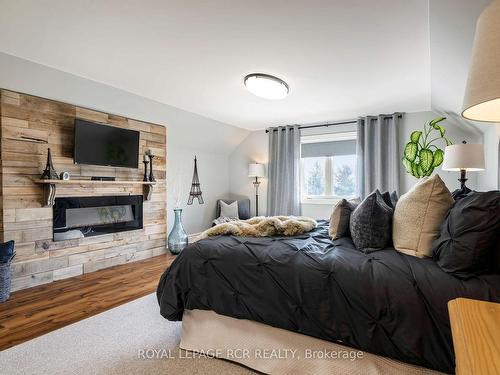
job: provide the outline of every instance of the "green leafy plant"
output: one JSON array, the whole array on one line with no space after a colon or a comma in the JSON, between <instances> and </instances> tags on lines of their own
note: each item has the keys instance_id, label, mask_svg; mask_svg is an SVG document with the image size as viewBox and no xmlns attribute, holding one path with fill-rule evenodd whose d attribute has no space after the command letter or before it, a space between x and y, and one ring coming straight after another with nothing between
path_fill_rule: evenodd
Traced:
<instances>
[{"instance_id":1,"label":"green leafy plant","mask_svg":"<svg viewBox=\"0 0 500 375\"><path fill-rule=\"evenodd\" d=\"M440 123L447 118L443 117L438 117L433 119L427 124L424 125L423 131L413 131L410 136L410 141L405 145L402 161L403 166L405 167L406 171L415 177L420 178L431 175L435 168L442 164L444 156L444 151L438 148L434 143L444 141L446 146L453 144L445 135L445 129Z\"/></svg>"}]
</instances>

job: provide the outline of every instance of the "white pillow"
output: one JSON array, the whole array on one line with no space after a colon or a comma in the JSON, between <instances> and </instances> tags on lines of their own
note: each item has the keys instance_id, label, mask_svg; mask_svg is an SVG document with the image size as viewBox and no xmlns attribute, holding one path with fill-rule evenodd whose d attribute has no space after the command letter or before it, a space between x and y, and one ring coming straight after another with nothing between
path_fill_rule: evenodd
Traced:
<instances>
[{"instance_id":1,"label":"white pillow","mask_svg":"<svg viewBox=\"0 0 500 375\"><path fill-rule=\"evenodd\" d=\"M238 203L237 201L231 202L233 203L228 204L221 200L220 203L220 209L221 207L220 213L220 217L239 218L238 211Z\"/></svg>"}]
</instances>

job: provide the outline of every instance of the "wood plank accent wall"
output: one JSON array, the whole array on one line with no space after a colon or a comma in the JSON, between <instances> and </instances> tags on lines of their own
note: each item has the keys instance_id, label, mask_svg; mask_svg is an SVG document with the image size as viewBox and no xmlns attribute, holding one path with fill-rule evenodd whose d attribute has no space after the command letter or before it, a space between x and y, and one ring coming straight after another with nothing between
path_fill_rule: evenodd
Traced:
<instances>
[{"instance_id":1,"label":"wood plank accent wall","mask_svg":"<svg viewBox=\"0 0 500 375\"><path fill-rule=\"evenodd\" d=\"M166 127L79 107L73 105L1 89L0 94L0 128L1 146L0 169L1 188L0 210L0 238L2 242L15 239L17 255L13 265L13 290L18 290L93 271L112 266L155 256L166 252ZM150 201L144 202L144 229L73 240L52 242L52 207L43 207L42 185L34 183L45 167L48 146L50 147L56 172L68 171L73 179L88 179L92 176L112 176L119 180L143 180L142 155L149 149L156 155L154 161L154 174L157 181ZM140 131L139 169L77 165L73 164L74 130L75 117L122 128ZM57 197L67 196L143 195L142 185L62 185L57 188ZM44 140L49 144L29 141L26 137Z\"/></svg>"}]
</instances>

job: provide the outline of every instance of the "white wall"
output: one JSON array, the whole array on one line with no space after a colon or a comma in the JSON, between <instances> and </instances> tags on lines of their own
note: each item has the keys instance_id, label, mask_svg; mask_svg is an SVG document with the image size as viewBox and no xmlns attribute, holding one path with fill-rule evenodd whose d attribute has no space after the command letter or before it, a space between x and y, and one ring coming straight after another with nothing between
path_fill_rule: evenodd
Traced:
<instances>
[{"instance_id":1,"label":"white wall","mask_svg":"<svg viewBox=\"0 0 500 375\"><path fill-rule=\"evenodd\" d=\"M229 193L229 171L228 156L248 133L248 131L213 120L112 87L2 53L0 53L0 87L29 94L35 95L93 109L167 126L167 165L168 225L169 231L173 221L174 191L175 181L182 180L183 192L184 225L188 233L196 233L208 227L215 214L215 200ZM196 202L191 206L186 206L193 169L193 158L197 154L199 176L205 204L200 206Z\"/></svg>"},{"instance_id":2,"label":"white wall","mask_svg":"<svg viewBox=\"0 0 500 375\"><path fill-rule=\"evenodd\" d=\"M483 134L482 139L482 143L484 144L485 154L485 172L480 173L478 177L478 185L481 191L496 190L500 188L500 124L493 124L485 123L479 124L475 124L482 129Z\"/></svg>"},{"instance_id":3,"label":"white wall","mask_svg":"<svg viewBox=\"0 0 500 375\"><path fill-rule=\"evenodd\" d=\"M233 197L244 196L252 198L252 214L254 207L254 190L250 180L247 176L248 163L253 162L268 163L268 135L263 131L252 131L231 154L229 165L230 191ZM421 129L425 123L438 116L435 112L427 111L425 112L407 113L402 118L399 131L400 155L401 159L404 146L408 141L412 131ZM444 123L449 139L456 143L460 142L464 139L469 142L481 142L481 138L471 129L467 128L453 119L448 119ZM302 214L317 219L328 219L331 213L332 204L302 204ZM355 125L339 125L326 128L317 128L313 130L304 130L302 134L322 134L330 132L355 131ZM442 171L440 166L436 170L451 191L455 190L459 185L457 172ZM400 192L403 193L409 190L418 180L406 172L400 164ZM487 173L483 172L470 172L468 186L474 189L478 189L478 175ZM261 186L261 196L260 213L265 215L265 204L267 181L266 179ZM444 149L445 144L437 146Z\"/></svg>"},{"instance_id":4,"label":"white wall","mask_svg":"<svg viewBox=\"0 0 500 375\"><path fill-rule=\"evenodd\" d=\"M248 163L261 163L266 165L266 173L267 175L268 152L268 134L263 130L249 132L247 136L230 155L229 164L229 177L230 181L229 188L231 198L247 197L251 199L251 214L255 215L255 190L252 183L253 179L248 178ZM259 190L259 215L266 215L267 211L267 178L263 178Z\"/></svg>"},{"instance_id":5,"label":"white wall","mask_svg":"<svg viewBox=\"0 0 500 375\"><path fill-rule=\"evenodd\" d=\"M473 43L476 21L483 9L489 4L491 0L430 0L429 6L430 44L431 66L431 105L434 110L441 111L452 111L460 114L463 101Z\"/></svg>"},{"instance_id":6,"label":"white wall","mask_svg":"<svg viewBox=\"0 0 500 375\"><path fill-rule=\"evenodd\" d=\"M486 171L477 173L477 188L482 191L500 188L500 165L499 160L500 124L471 122L460 118L471 56L476 22L482 12L492 0L431 0L429 4L430 43L431 63L431 105L433 110L447 113L456 119L458 123L465 123L470 127L478 129L482 134L479 142L484 143L486 163Z\"/></svg>"},{"instance_id":7,"label":"white wall","mask_svg":"<svg viewBox=\"0 0 500 375\"><path fill-rule=\"evenodd\" d=\"M424 123L428 122L434 118L440 116L440 114L430 111L424 112L408 113L403 116L399 133L400 153L399 158L402 159L404 145L409 142L409 138L412 131L417 130L422 130ZM465 126L459 123L452 118L449 118L441 123L446 129L446 136L454 143L460 143L463 139L470 143L481 143L481 139L473 131L473 129L467 130ZM434 174L438 173L445 183L451 192L459 187L459 182L456 180L460 177L458 172L443 171L441 166L436 168ZM418 180L410 174L406 173L404 167L400 163L400 192L403 193L409 190ZM473 189L478 189L477 179L478 175L485 172L469 172L468 177L467 186ZM444 150L445 144L440 144L436 143L436 146Z\"/></svg>"}]
</instances>

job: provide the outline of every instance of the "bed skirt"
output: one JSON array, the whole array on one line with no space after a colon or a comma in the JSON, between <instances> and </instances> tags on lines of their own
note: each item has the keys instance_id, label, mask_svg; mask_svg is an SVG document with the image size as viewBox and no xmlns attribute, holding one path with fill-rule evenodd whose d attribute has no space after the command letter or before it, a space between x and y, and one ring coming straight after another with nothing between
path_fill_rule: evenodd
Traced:
<instances>
[{"instance_id":1,"label":"bed skirt","mask_svg":"<svg viewBox=\"0 0 500 375\"><path fill-rule=\"evenodd\" d=\"M324 374L381 375L401 374L410 375L433 375L442 373L436 371L416 366L357 350L349 347L251 321L242 319L237 319L218 314L212 311L198 310L185 310L183 316L180 348L207 356L216 357L238 363L266 374L313 374L320 375Z\"/></svg>"}]
</instances>

